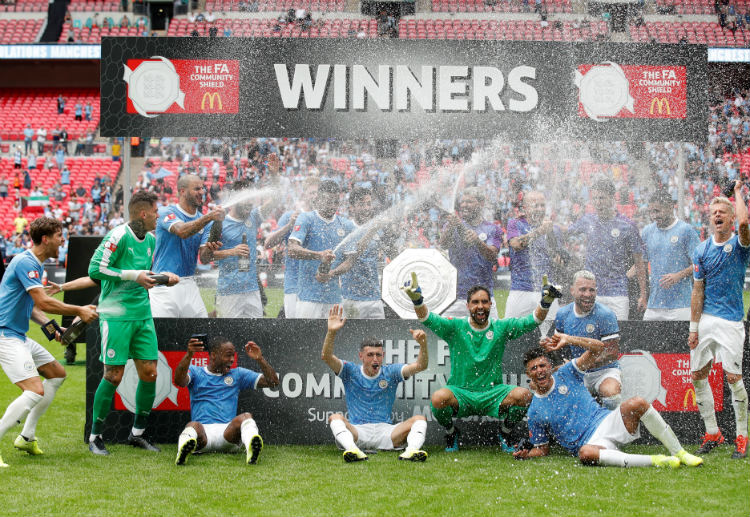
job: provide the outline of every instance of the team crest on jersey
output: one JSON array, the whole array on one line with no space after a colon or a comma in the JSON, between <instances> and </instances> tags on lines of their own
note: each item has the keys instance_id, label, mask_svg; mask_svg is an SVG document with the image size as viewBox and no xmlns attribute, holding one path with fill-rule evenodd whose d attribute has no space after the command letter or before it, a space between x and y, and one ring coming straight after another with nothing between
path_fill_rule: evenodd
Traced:
<instances>
[{"instance_id":1,"label":"team crest on jersey","mask_svg":"<svg viewBox=\"0 0 750 517\"><path fill-rule=\"evenodd\" d=\"M611 231L611 236L615 238L619 236L620 234L620 230L616 228L613 228Z\"/></svg>"},{"instance_id":2,"label":"team crest on jersey","mask_svg":"<svg viewBox=\"0 0 750 517\"><path fill-rule=\"evenodd\" d=\"M234 381L233 377L229 376L224 378L224 382L227 386L231 386L234 382Z\"/></svg>"},{"instance_id":3,"label":"team crest on jersey","mask_svg":"<svg viewBox=\"0 0 750 517\"><path fill-rule=\"evenodd\" d=\"M337 235L340 237L343 237L345 234L345 232L343 228L339 228L337 231Z\"/></svg>"},{"instance_id":4,"label":"team crest on jersey","mask_svg":"<svg viewBox=\"0 0 750 517\"><path fill-rule=\"evenodd\" d=\"M590 323L586 325L586 332L589 333L593 333L594 329L594 325Z\"/></svg>"},{"instance_id":5,"label":"team crest on jersey","mask_svg":"<svg viewBox=\"0 0 750 517\"><path fill-rule=\"evenodd\" d=\"M478 238L482 241L486 241L488 237L486 233L483 232L478 234Z\"/></svg>"},{"instance_id":6,"label":"team crest on jersey","mask_svg":"<svg viewBox=\"0 0 750 517\"><path fill-rule=\"evenodd\" d=\"M384 389L388 387L388 383L387 380L383 379L381 379L378 384L378 386L382 389Z\"/></svg>"},{"instance_id":7,"label":"team crest on jersey","mask_svg":"<svg viewBox=\"0 0 750 517\"><path fill-rule=\"evenodd\" d=\"M492 330L489 331L485 333L486 337L488 340L492 340L494 338L494 334Z\"/></svg>"},{"instance_id":8,"label":"team crest on jersey","mask_svg":"<svg viewBox=\"0 0 750 517\"><path fill-rule=\"evenodd\" d=\"M674 235L670 238L671 243L673 243L673 244L678 242L678 236Z\"/></svg>"},{"instance_id":9,"label":"team crest on jersey","mask_svg":"<svg viewBox=\"0 0 750 517\"><path fill-rule=\"evenodd\" d=\"M37 279L39 278L39 274L38 271L34 270L28 272L28 277L31 279Z\"/></svg>"},{"instance_id":10,"label":"team crest on jersey","mask_svg":"<svg viewBox=\"0 0 750 517\"><path fill-rule=\"evenodd\" d=\"M569 391L567 386L563 385L562 385L558 388L558 392L562 395L566 395L568 392Z\"/></svg>"},{"instance_id":11,"label":"team crest on jersey","mask_svg":"<svg viewBox=\"0 0 750 517\"><path fill-rule=\"evenodd\" d=\"M733 249L733 247L731 244L727 244L723 247L723 251L726 253L731 253Z\"/></svg>"},{"instance_id":12,"label":"team crest on jersey","mask_svg":"<svg viewBox=\"0 0 750 517\"><path fill-rule=\"evenodd\" d=\"M109 250L111 252L115 252L117 248L117 244L112 241L108 241L105 245L105 248Z\"/></svg>"}]
</instances>

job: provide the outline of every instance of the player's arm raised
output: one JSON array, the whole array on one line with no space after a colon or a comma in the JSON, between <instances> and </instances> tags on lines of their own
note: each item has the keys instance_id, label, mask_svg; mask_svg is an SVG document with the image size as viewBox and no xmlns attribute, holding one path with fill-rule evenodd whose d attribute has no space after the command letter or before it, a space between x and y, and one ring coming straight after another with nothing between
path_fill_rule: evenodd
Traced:
<instances>
[{"instance_id":1,"label":"player's arm raised","mask_svg":"<svg viewBox=\"0 0 750 517\"><path fill-rule=\"evenodd\" d=\"M417 373L427 369L429 360L428 357L428 346L426 333L420 329L409 329L410 332L415 340L419 343L420 347L416 361L408 364L403 369L403 376L405 379L412 376Z\"/></svg>"},{"instance_id":2,"label":"player's arm raised","mask_svg":"<svg viewBox=\"0 0 750 517\"><path fill-rule=\"evenodd\" d=\"M204 343L200 340L196 338L190 338L188 342L188 347L186 353L176 367L174 371L174 384L180 387L186 387L189 382L189 376L188 374L189 368L192 358L196 352L200 352L204 350Z\"/></svg>"},{"instance_id":3,"label":"player's arm raised","mask_svg":"<svg viewBox=\"0 0 750 517\"><path fill-rule=\"evenodd\" d=\"M576 365L580 371L585 371L593 367L601 362L603 353L605 354L609 345L597 339L573 336L556 331L552 336L543 338L539 343L547 352L558 350L567 345L572 345L580 347L586 350L583 355L576 359Z\"/></svg>"},{"instance_id":4,"label":"player's arm raised","mask_svg":"<svg viewBox=\"0 0 750 517\"><path fill-rule=\"evenodd\" d=\"M283 242L286 237L290 234L293 227L300 212L296 210L291 216L288 222L283 226L279 228L274 232L268 235L264 243L265 248L272 248Z\"/></svg>"},{"instance_id":5,"label":"player's arm raised","mask_svg":"<svg viewBox=\"0 0 750 517\"><path fill-rule=\"evenodd\" d=\"M748 217L748 209L742 195L742 187L743 183L740 181L736 181L734 189L735 205L735 211L739 229L739 242L742 246L746 246L750 245L750 227Z\"/></svg>"},{"instance_id":6,"label":"player's arm raised","mask_svg":"<svg viewBox=\"0 0 750 517\"><path fill-rule=\"evenodd\" d=\"M343 316L343 308L336 303L329 312L328 323L328 329L325 337L321 354L321 358L338 376L343 366L342 361L333 354L336 334L344 325L346 320Z\"/></svg>"},{"instance_id":7,"label":"player's arm raised","mask_svg":"<svg viewBox=\"0 0 750 517\"><path fill-rule=\"evenodd\" d=\"M415 308L415 312L419 320L422 321L426 319L429 313L428 307L424 304L424 300L420 285L419 287L417 276L415 272L411 272L411 280L406 281L401 288L413 302Z\"/></svg>"},{"instance_id":8,"label":"player's arm raised","mask_svg":"<svg viewBox=\"0 0 750 517\"><path fill-rule=\"evenodd\" d=\"M258 380L257 387L260 388L276 388L280 384L278 375L274 369L266 360L263 356L260 348L254 341L248 341L244 348L247 355L252 359L257 362L261 369L262 377Z\"/></svg>"}]
</instances>

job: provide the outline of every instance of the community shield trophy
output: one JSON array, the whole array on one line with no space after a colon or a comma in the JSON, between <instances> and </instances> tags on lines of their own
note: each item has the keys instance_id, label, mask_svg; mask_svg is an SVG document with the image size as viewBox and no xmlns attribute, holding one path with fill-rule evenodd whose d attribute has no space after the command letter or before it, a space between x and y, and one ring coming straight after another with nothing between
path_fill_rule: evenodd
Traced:
<instances>
[{"instance_id":1,"label":"community shield trophy","mask_svg":"<svg viewBox=\"0 0 750 517\"><path fill-rule=\"evenodd\" d=\"M382 299L403 319L417 319L412 301L401 289L405 282L411 279L411 273L416 272L425 302L432 312L440 313L446 309L456 300L457 270L442 253L435 249L407 249L400 254L389 264L384 268L382 283Z\"/></svg>"}]
</instances>

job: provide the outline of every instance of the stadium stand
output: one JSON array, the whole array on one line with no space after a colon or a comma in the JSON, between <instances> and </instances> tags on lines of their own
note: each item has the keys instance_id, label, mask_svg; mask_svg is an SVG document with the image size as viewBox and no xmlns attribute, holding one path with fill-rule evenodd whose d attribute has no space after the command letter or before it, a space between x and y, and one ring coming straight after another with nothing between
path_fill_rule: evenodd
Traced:
<instances>
[{"instance_id":1,"label":"stadium stand","mask_svg":"<svg viewBox=\"0 0 750 517\"><path fill-rule=\"evenodd\" d=\"M417 19L402 20L399 26L399 37L403 39L470 39L515 40L562 41L574 42L579 41L590 41L608 37L608 27L605 21L599 21L584 25L568 21L560 22L558 27L554 23L544 27L536 20L436 19Z\"/></svg>"},{"instance_id":2,"label":"stadium stand","mask_svg":"<svg viewBox=\"0 0 750 517\"><path fill-rule=\"evenodd\" d=\"M535 2L522 2L518 0L433 0L431 6L433 12L451 12L455 13L474 12L501 12L514 13L531 12ZM560 13L572 13L572 8L570 0L547 0L541 3L541 8L546 10L546 12L551 14Z\"/></svg>"},{"instance_id":3,"label":"stadium stand","mask_svg":"<svg viewBox=\"0 0 750 517\"><path fill-rule=\"evenodd\" d=\"M34 131L40 127L45 127L48 131L47 139L51 140L50 130L56 126L65 127L69 134L69 139L75 139L97 128L99 119L100 99L98 90L92 89L0 89L0 140L23 140L23 130L28 122ZM88 102L92 105L92 119L86 122L85 117L80 121L75 120L75 106L79 102L83 108ZM56 100L61 93L66 102L64 114L58 114Z\"/></svg>"},{"instance_id":4,"label":"stadium stand","mask_svg":"<svg viewBox=\"0 0 750 517\"><path fill-rule=\"evenodd\" d=\"M328 18L323 21L317 20L310 29L306 30L299 24L282 24L274 19L219 19L212 23L198 22L190 22L185 19L174 19L170 25L166 36L190 36L195 31L201 36L208 36L210 27L215 26L221 34L225 28L230 28L232 36L243 37L328 37L335 38L340 37L355 36L362 32L364 37L373 38L377 37L377 21L373 19L332 19Z\"/></svg>"},{"instance_id":5,"label":"stadium stand","mask_svg":"<svg viewBox=\"0 0 750 517\"><path fill-rule=\"evenodd\" d=\"M42 19L0 19L0 44L9 44L30 43L35 41L38 36L44 22Z\"/></svg>"},{"instance_id":6,"label":"stadium stand","mask_svg":"<svg viewBox=\"0 0 750 517\"><path fill-rule=\"evenodd\" d=\"M289 9L304 9L308 11L332 12L343 11L346 5L346 0L206 0L206 11L218 11L222 12L231 11L246 11L253 12L286 11Z\"/></svg>"},{"instance_id":7,"label":"stadium stand","mask_svg":"<svg viewBox=\"0 0 750 517\"><path fill-rule=\"evenodd\" d=\"M633 42L648 42L655 41L659 43L668 43L675 44L679 43L700 44L706 44L710 46L746 47L750 42L750 31L745 28L739 28L733 31L726 27L722 28L717 22L647 22L642 26L630 25L629 30L630 36Z\"/></svg>"}]
</instances>

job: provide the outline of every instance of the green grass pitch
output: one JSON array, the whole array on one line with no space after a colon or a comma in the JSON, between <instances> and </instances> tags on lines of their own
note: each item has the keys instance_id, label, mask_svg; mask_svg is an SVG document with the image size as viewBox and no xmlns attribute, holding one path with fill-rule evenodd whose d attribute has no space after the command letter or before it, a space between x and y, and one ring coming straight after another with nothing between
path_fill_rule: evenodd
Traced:
<instances>
[{"instance_id":1,"label":"green grass pitch","mask_svg":"<svg viewBox=\"0 0 750 517\"><path fill-rule=\"evenodd\" d=\"M0 515L5 516L174 516L413 516L605 516L747 516L750 512L750 461L730 460L731 446L724 445L705 457L706 465L696 469L628 469L584 467L558 449L547 459L519 462L494 447L469 447L456 454L443 453L439 447L427 447L430 456L424 465L397 461L397 453L378 453L364 463L346 464L334 446L284 446L267 443L257 466L244 465L244 455L211 455L191 457L185 467L174 466L175 444L165 444L158 455L120 445L112 445L110 458L93 457L81 440L85 407L85 369L82 345L77 364L66 368L69 376L47 414L41 420L37 431L44 456L32 457L14 450L11 444L21 427L12 428L0 443L0 453L10 468L1 470ZM3 410L19 391L6 380L0 381L0 405ZM662 453L661 447L625 447L627 452ZM47 344L36 325L32 324L31 338ZM62 346L51 342L49 349L62 361ZM267 422L258 422L262 434Z\"/></svg>"}]
</instances>

